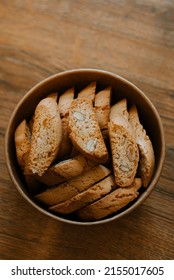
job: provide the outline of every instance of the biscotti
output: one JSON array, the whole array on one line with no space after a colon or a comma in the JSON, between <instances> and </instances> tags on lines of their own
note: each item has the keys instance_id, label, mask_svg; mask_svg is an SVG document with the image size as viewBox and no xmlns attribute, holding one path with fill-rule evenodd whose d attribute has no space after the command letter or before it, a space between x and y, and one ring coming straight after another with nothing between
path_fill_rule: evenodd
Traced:
<instances>
[{"instance_id":1,"label":"biscotti","mask_svg":"<svg viewBox=\"0 0 174 280\"><path fill-rule=\"evenodd\" d=\"M135 179L131 185L132 186L130 186L126 188L117 188L102 198L91 204L86 206L78 211L77 214L80 219L84 221L90 221L99 220L111 214L116 212L124 207L129 203L138 197L138 189L141 187L142 183L140 178L135 178Z\"/></svg>"},{"instance_id":2,"label":"biscotti","mask_svg":"<svg viewBox=\"0 0 174 280\"><path fill-rule=\"evenodd\" d=\"M99 199L110 192L115 188L115 181L113 175L111 175L107 177L94 185L86 190L78 194L70 199L65 201L62 203L50 207L50 210L62 214L68 214L78 210L79 209L89 204L90 204Z\"/></svg>"},{"instance_id":3,"label":"biscotti","mask_svg":"<svg viewBox=\"0 0 174 280\"><path fill-rule=\"evenodd\" d=\"M111 87L108 87L103 90L99 92L95 95L95 99L94 103L96 116L99 126L101 130L107 130L108 128L109 117L110 113L111 95Z\"/></svg>"},{"instance_id":4,"label":"biscotti","mask_svg":"<svg viewBox=\"0 0 174 280\"><path fill-rule=\"evenodd\" d=\"M98 164L95 162L90 160L81 154L78 154L72 158L66 159L68 160L60 161L59 163L55 164L51 167L50 166L50 171L56 175L60 175L65 178L68 179L72 179L70 178L76 177L85 172L89 169L93 167Z\"/></svg>"},{"instance_id":5,"label":"biscotti","mask_svg":"<svg viewBox=\"0 0 174 280\"><path fill-rule=\"evenodd\" d=\"M28 162L28 167L32 174L37 174L41 177L53 161L57 155L62 137L62 129L60 115L57 103L57 93L51 94L45 98L40 101L36 108L34 116L34 120L32 132L32 136L31 145Z\"/></svg>"},{"instance_id":6,"label":"biscotti","mask_svg":"<svg viewBox=\"0 0 174 280\"><path fill-rule=\"evenodd\" d=\"M132 134L132 130L131 126L129 122L129 116L127 108L127 100L128 99L124 98L123 99L117 102L113 105L111 106L109 120L110 120L114 123L118 124L124 127L125 128Z\"/></svg>"},{"instance_id":7,"label":"biscotti","mask_svg":"<svg viewBox=\"0 0 174 280\"><path fill-rule=\"evenodd\" d=\"M73 197L74 196L90 187L110 174L111 174L111 170L101 165L97 165L75 178L69 180L64 183L60 184L57 186L53 188L47 190L35 196L36 199L45 204L50 206L53 205L60 203Z\"/></svg>"},{"instance_id":8,"label":"biscotti","mask_svg":"<svg viewBox=\"0 0 174 280\"><path fill-rule=\"evenodd\" d=\"M93 102L94 102L96 90L96 82L91 82L90 84L81 90L78 94L78 98L88 99L89 100Z\"/></svg>"},{"instance_id":9,"label":"biscotti","mask_svg":"<svg viewBox=\"0 0 174 280\"><path fill-rule=\"evenodd\" d=\"M59 98L59 101L58 101L60 113L61 118L65 117L69 112L69 109L74 98L74 88L71 88L61 94Z\"/></svg>"},{"instance_id":10,"label":"biscotti","mask_svg":"<svg viewBox=\"0 0 174 280\"><path fill-rule=\"evenodd\" d=\"M59 107L62 125L62 138L59 149L59 152L57 156L57 160L62 159L68 155L71 151L72 147L71 139L70 141L68 130L69 113L69 109L74 98L74 88L70 88L61 94L58 101L58 105Z\"/></svg>"},{"instance_id":11,"label":"biscotti","mask_svg":"<svg viewBox=\"0 0 174 280\"><path fill-rule=\"evenodd\" d=\"M108 152L97 121L94 109L90 100L81 98L77 98L72 102L69 113L69 135L74 145L81 153L90 158L94 161L101 163L107 162L108 158Z\"/></svg>"},{"instance_id":12,"label":"biscotti","mask_svg":"<svg viewBox=\"0 0 174 280\"><path fill-rule=\"evenodd\" d=\"M139 172L142 179L143 187L147 187L152 177L154 171L155 163L155 157L153 147L150 139L140 122L138 113L137 109L135 105L132 105L129 111L129 120L132 126L137 144L140 152Z\"/></svg>"},{"instance_id":13,"label":"biscotti","mask_svg":"<svg viewBox=\"0 0 174 280\"><path fill-rule=\"evenodd\" d=\"M52 170L51 168L48 168L44 173L42 176L40 176L37 174L36 174L31 175L37 180L47 186L47 188L50 187L54 186L66 181L66 180L67 179L62 176L58 174L55 174Z\"/></svg>"},{"instance_id":14,"label":"biscotti","mask_svg":"<svg viewBox=\"0 0 174 280\"><path fill-rule=\"evenodd\" d=\"M41 176L35 176L36 179L41 182L48 186L52 186L64 182L69 179L76 177L85 172L96 165L97 165L97 163L90 160L85 157L81 154L79 154L71 158L70 158L66 160L61 160L60 162L56 163L49 167L47 171Z\"/></svg>"},{"instance_id":15,"label":"biscotti","mask_svg":"<svg viewBox=\"0 0 174 280\"><path fill-rule=\"evenodd\" d=\"M72 143L69 137L68 125L69 121L69 115L67 114L61 119L62 131L62 139L59 147L59 151L56 158L57 158L58 161L64 159L66 157L68 157L72 149Z\"/></svg>"},{"instance_id":16,"label":"biscotti","mask_svg":"<svg viewBox=\"0 0 174 280\"><path fill-rule=\"evenodd\" d=\"M23 120L18 126L15 131L14 140L15 140L16 154L18 163L22 169L23 171L25 168L26 161L27 159L30 151L31 139L31 133L27 123L26 120Z\"/></svg>"},{"instance_id":17,"label":"biscotti","mask_svg":"<svg viewBox=\"0 0 174 280\"><path fill-rule=\"evenodd\" d=\"M128 121L128 114L125 100L119 102L114 106L113 111L111 107L110 121L108 125L109 133L110 143L112 154L113 169L115 178L116 184L122 187L126 187L132 184L136 174L138 166L139 158L139 154L138 147L134 138L133 131ZM118 111L116 109L118 104Z\"/></svg>"}]
</instances>

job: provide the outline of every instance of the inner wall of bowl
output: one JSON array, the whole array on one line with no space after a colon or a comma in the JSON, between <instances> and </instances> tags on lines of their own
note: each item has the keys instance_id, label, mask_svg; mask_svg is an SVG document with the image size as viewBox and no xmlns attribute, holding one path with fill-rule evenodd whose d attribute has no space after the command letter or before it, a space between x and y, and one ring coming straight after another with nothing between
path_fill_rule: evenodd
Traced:
<instances>
[{"instance_id":1,"label":"inner wall of bowl","mask_svg":"<svg viewBox=\"0 0 174 280\"><path fill-rule=\"evenodd\" d=\"M126 97L128 101L128 104L135 103L138 109L141 121L152 141L155 153L156 163L157 167L160 159L161 151L161 134L159 129L159 125L155 110L147 98L143 94L140 90L128 82L116 75L102 71L90 70L77 70L75 71L64 72L57 75L51 77L37 85L26 94L21 101L17 106L14 112L9 133L8 152L10 159L12 170L14 177L24 193L28 195L26 188L26 185L21 175L20 177L21 172L18 166L16 159L14 140L14 132L19 123L25 118L27 119L32 116L36 106L40 100L52 92L56 92L61 93L71 87L75 87L76 93L81 89L88 85L90 82L95 81L97 82L97 91L101 90L108 86L112 86L113 95L112 102L114 103L123 98Z\"/></svg>"}]
</instances>

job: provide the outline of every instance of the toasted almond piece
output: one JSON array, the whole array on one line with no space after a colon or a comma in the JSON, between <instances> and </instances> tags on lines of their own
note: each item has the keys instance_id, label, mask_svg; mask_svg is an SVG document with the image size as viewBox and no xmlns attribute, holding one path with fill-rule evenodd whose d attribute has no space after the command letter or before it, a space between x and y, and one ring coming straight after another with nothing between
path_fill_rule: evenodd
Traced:
<instances>
[{"instance_id":1,"label":"toasted almond piece","mask_svg":"<svg viewBox=\"0 0 174 280\"><path fill-rule=\"evenodd\" d=\"M155 157L153 148L152 143L144 128L143 127L140 122L138 113L137 109L135 105L132 105L129 111L129 120L132 126L137 144L140 152L140 156L139 169L143 184L144 187L147 187L152 177L154 172L155 162Z\"/></svg>"},{"instance_id":2,"label":"toasted almond piece","mask_svg":"<svg viewBox=\"0 0 174 280\"><path fill-rule=\"evenodd\" d=\"M45 204L51 206L62 202L69 199L90 187L110 174L111 174L111 170L101 165L96 165L84 173L83 173L77 177L76 177L65 182L53 188L47 190L35 196L36 199Z\"/></svg>"},{"instance_id":3,"label":"toasted almond piece","mask_svg":"<svg viewBox=\"0 0 174 280\"><path fill-rule=\"evenodd\" d=\"M111 191L115 188L115 182L114 177L112 174L101 181L97 183L91 187L84 191L80 193L68 200L64 201L64 202L51 207L49 209L53 211L62 214L68 214L78 210L79 209L99 199L110 192Z\"/></svg>"},{"instance_id":4,"label":"toasted almond piece","mask_svg":"<svg viewBox=\"0 0 174 280\"><path fill-rule=\"evenodd\" d=\"M18 126L15 131L14 137L16 150L16 154L18 163L22 169L23 170L24 170L27 158L28 158L30 150L31 140L31 133L26 121L27 120L23 120Z\"/></svg>"},{"instance_id":5,"label":"toasted almond piece","mask_svg":"<svg viewBox=\"0 0 174 280\"><path fill-rule=\"evenodd\" d=\"M98 140L97 138L93 138L95 139L91 139L87 141L86 146L87 150L90 152L94 152L94 151L96 148Z\"/></svg>"},{"instance_id":6,"label":"toasted almond piece","mask_svg":"<svg viewBox=\"0 0 174 280\"><path fill-rule=\"evenodd\" d=\"M131 186L124 188L117 188L102 198L93 203L86 206L78 211L77 214L80 219L84 221L92 221L99 220L111 214L115 213L119 210L126 206L132 201L137 198L138 194L139 194L138 191L142 184L142 182L140 178L135 178L135 179L131 185Z\"/></svg>"},{"instance_id":7,"label":"toasted almond piece","mask_svg":"<svg viewBox=\"0 0 174 280\"><path fill-rule=\"evenodd\" d=\"M85 119L85 116L80 112L74 112L73 115L76 119L81 121Z\"/></svg>"},{"instance_id":8,"label":"toasted almond piece","mask_svg":"<svg viewBox=\"0 0 174 280\"><path fill-rule=\"evenodd\" d=\"M94 161L101 163L105 163L108 159L108 154L107 149L100 130L98 122L97 123L95 112L91 101L87 99L77 98L72 102L69 113L69 130L70 134L69 135L74 146L83 154L87 157L91 158ZM82 120L77 119L74 115L75 112L80 112L84 117L84 119Z\"/></svg>"},{"instance_id":9,"label":"toasted almond piece","mask_svg":"<svg viewBox=\"0 0 174 280\"><path fill-rule=\"evenodd\" d=\"M62 137L62 129L60 115L57 103L57 95L58 94L54 93L49 95L45 98L40 101L35 110L33 127L32 134L31 147L28 162L28 168L32 174L37 174L41 177L53 161L57 155Z\"/></svg>"},{"instance_id":10,"label":"toasted almond piece","mask_svg":"<svg viewBox=\"0 0 174 280\"><path fill-rule=\"evenodd\" d=\"M89 100L93 102L94 102L96 89L96 82L91 82L88 86L81 90L78 94L78 98L83 98L84 100L84 98Z\"/></svg>"}]
</instances>

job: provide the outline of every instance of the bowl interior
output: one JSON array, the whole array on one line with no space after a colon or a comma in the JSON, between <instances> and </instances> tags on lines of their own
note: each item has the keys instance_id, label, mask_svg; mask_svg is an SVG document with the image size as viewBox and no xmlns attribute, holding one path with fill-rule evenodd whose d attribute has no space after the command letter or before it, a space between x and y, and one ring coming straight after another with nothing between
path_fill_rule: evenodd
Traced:
<instances>
[{"instance_id":1,"label":"bowl interior","mask_svg":"<svg viewBox=\"0 0 174 280\"><path fill-rule=\"evenodd\" d=\"M155 108L148 98L134 85L122 78L114 74L104 71L88 69L81 69L77 70L67 71L55 75L41 82L34 87L23 97L14 110L10 119L6 134L5 145L5 151L7 166L11 177L17 188L26 199L35 207L42 212L56 219L71 223L82 224L90 224L101 223L118 218L130 212L146 199L154 187L158 180L161 172L164 159L164 133L160 118ZM42 207L28 194L25 182L21 171L17 163L16 159L14 139L14 133L17 126L24 118L28 119L32 116L36 106L40 100L50 93L55 92L62 93L70 87L75 87L76 94L81 89L88 85L92 81L97 81L97 91L103 89L107 86L112 86L112 101L113 103L125 97L127 98L129 104L133 103L137 106L141 122L146 130L152 142L154 148L156 165L155 163L155 171L153 177L149 186L132 205L124 210L117 213L108 218L95 222L88 222L86 223L60 217L46 210Z\"/></svg>"}]
</instances>

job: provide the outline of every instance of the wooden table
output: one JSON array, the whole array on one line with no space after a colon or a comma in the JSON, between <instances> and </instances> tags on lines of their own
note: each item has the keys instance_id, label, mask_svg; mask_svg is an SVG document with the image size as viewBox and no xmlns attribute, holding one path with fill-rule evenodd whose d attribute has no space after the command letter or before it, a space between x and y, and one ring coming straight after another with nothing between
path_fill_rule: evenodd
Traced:
<instances>
[{"instance_id":1,"label":"wooden table","mask_svg":"<svg viewBox=\"0 0 174 280\"><path fill-rule=\"evenodd\" d=\"M163 1L108 0L78 1L65 0L55 1L43 0L45 1L0 0L0 21L1 25L0 42L0 181L0 259L174 259L174 254L174 5L173 0ZM90 227L73 226L52 220L40 213L29 205L18 192L11 181L7 171L4 156L4 141L5 131L12 111L23 95L34 85L50 75L73 68L98 68L113 72L126 78L137 85L151 99L160 114L164 126L166 142L166 159L162 174L156 188L147 200L137 210L120 220L102 225Z\"/></svg>"}]
</instances>

